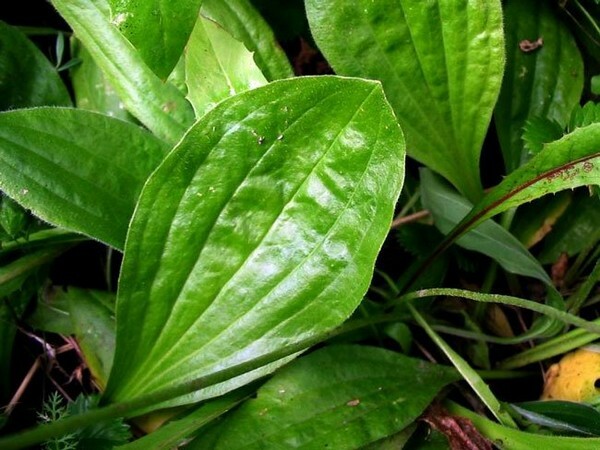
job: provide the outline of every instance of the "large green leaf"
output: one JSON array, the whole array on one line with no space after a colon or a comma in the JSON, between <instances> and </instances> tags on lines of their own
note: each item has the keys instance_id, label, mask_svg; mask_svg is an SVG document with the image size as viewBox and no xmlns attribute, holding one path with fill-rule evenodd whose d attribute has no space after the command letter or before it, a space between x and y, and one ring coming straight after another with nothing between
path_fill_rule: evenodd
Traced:
<instances>
[{"instance_id":1,"label":"large green leaf","mask_svg":"<svg viewBox=\"0 0 600 450\"><path fill-rule=\"evenodd\" d=\"M112 21L133 45L147 65L162 79L166 79L179 60L196 21L202 0L108 0L112 7Z\"/></svg>"},{"instance_id":2,"label":"large green leaf","mask_svg":"<svg viewBox=\"0 0 600 450\"><path fill-rule=\"evenodd\" d=\"M71 53L73 57L78 59L80 63L72 68L70 72L71 80L76 106L78 108L99 112L119 119L131 121L133 118L125 108L125 106L106 77L87 50L74 36L71 40Z\"/></svg>"},{"instance_id":3,"label":"large green leaf","mask_svg":"<svg viewBox=\"0 0 600 450\"><path fill-rule=\"evenodd\" d=\"M111 21L108 0L52 0L53 5L72 28L77 36L92 56L129 111L155 134L171 143L178 141L193 121L193 111L186 99L172 84L165 83L152 72L129 42L122 35Z\"/></svg>"},{"instance_id":4,"label":"large green leaf","mask_svg":"<svg viewBox=\"0 0 600 450\"><path fill-rule=\"evenodd\" d=\"M499 224L491 220L487 220L458 239L456 243L465 248L482 253L493 259L509 272L536 278L547 284L551 284L551 280L541 265L517 238ZM447 234L467 215L472 208L472 204L459 194L433 173L426 169L421 169L421 189L423 205L433 216L436 226L442 233Z\"/></svg>"},{"instance_id":5,"label":"large green leaf","mask_svg":"<svg viewBox=\"0 0 600 450\"><path fill-rule=\"evenodd\" d=\"M503 84L494 117L507 171L511 172L519 166L527 156L523 154L523 142L521 138L524 125L529 118L536 116L546 117L557 122L564 127L567 123L572 110L579 102L583 86L583 63L582 58L571 32L558 18L551 4L545 0L508 0L505 7L505 23L507 58L506 68ZM535 42L542 39L540 48L529 51L523 51L520 46L526 41Z\"/></svg>"},{"instance_id":6,"label":"large green leaf","mask_svg":"<svg viewBox=\"0 0 600 450\"><path fill-rule=\"evenodd\" d=\"M379 348L355 346L335 346L322 349L296 361L279 372L258 390L256 398L247 401L217 426L188 444L190 449L250 449L329 448L338 450L359 448L400 431L416 419L445 385L459 378L458 372L448 367L432 364Z\"/></svg>"},{"instance_id":7,"label":"large green leaf","mask_svg":"<svg viewBox=\"0 0 600 450\"><path fill-rule=\"evenodd\" d=\"M494 215L549 194L586 185L596 185L600 183L600 124L593 124L585 127L579 128L557 141L545 145L542 151L533 157L530 161L513 172L491 191L463 219L448 235L444 244L440 249L445 247L461 235Z\"/></svg>"},{"instance_id":8,"label":"large green leaf","mask_svg":"<svg viewBox=\"0 0 600 450\"><path fill-rule=\"evenodd\" d=\"M120 249L123 248L127 227L143 184L149 175L163 158L168 149L166 144L138 126L99 114L82 110L62 108L38 108L0 113L0 159L2 166L0 173L0 189L41 218L55 225L85 234Z\"/></svg>"},{"instance_id":9,"label":"large green leaf","mask_svg":"<svg viewBox=\"0 0 600 450\"><path fill-rule=\"evenodd\" d=\"M188 91L188 97L196 112L196 116L200 117L219 102L231 96L249 89L261 86L267 82L261 71L254 62L252 55L241 42L237 41L226 31L216 23L200 16L192 33L186 49L185 60L185 72Z\"/></svg>"},{"instance_id":10,"label":"large green leaf","mask_svg":"<svg viewBox=\"0 0 600 450\"><path fill-rule=\"evenodd\" d=\"M504 60L504 46L500 0L430 0L426 1L404 0L358 0L350 2L339 0L306 0L308 18L316 42L338 74L378 79L382 81L387 97L394 108L406 136L408 154L444 176L474 203L482 194L479 172L479 155L501 84Z\"/></svg>"},{"instance_id":11,"label":"large green leaf","mask_svg":"<svg viewBox=\"0 0 600 450\"><path fill-rule=\"evenodd\" d=\"M293 71L285 54L275 38L272 30L248 0L203 0L201 12L204 16L213 20L219 24L235 38L243 43L250 51L254 52L254 59L267 79L271 81L293 76Z\"/></svg>"},{"instance_id":12,"label":"large green leaf","mask_svg":"<svg viewBox=\"0 0 600 450\"><path fill-rule=\"evenodd\" d=\"M117 312L118 322L116 355L106 394L109 401L130 399L209 374L315 336L340 324L356 308L369 284L377 254L388 231L394 206L403 181L404 139L378 82L332 77L307 77L276 82L226 99L197 122L147 181L129 228L119 287Z\"/></svg>"},{"instance_id":13,"label":"large green leaf","mask_svg":"<svg viewBox=\"0 0 600 450\"><path fill-rule=\"evenodd\" d=\"M38 49L26 36L16 29L0 21L0 110L14 109L18 108L48 105L67 106L72 105L68 92L55 68Z\"/></svg>"}]
</instances>

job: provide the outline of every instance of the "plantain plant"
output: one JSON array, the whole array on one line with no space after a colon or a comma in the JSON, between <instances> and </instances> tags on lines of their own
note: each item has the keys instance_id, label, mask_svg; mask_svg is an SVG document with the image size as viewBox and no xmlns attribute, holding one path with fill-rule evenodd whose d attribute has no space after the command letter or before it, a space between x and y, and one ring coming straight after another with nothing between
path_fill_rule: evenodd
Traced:
<instances>
[{"instance_id":1,"label":"plantain plant","mask_svg":"<svg viewBox=\"0 0 600 450\"><path fill-rule=\"evenodd\" d=\"M304 0L286 17L279 2L239 0L148 0L50 0L69 30L39 30L0 23L0 289L2 402L11 399L19 331L73 336L100 397L82 397L70 405L68 417L0 438L0 448L21 448L66 437L71 448L420 448L441 437L440 445L455 448L531 448L552 439L561 448L588 448L600 442L599 432L590 424L597 416L562 403L554 409L503 397L496 380L531 386L538 381L521 368L553 358L598 338L600 324L592 318L600 279L597 186L600 182L600 108L594 102L590 76L597 67L595 2L576 2L588 22L573 21L572 5L540 0L355 0ZM117 286L111 286L111 264L107 264L107 289L58 285L51 273L75 245L95 240L111 255L120 254ZM296 38L305 48L291 64L271 26L279 30L306 23ZM318 49L334 75L297 73L308 47ZM40 31L57 39L51 61L33 42ZM133 440L121 418L145 430L146 435ZM11 402L0 425L14 431ZM471 430L471 441L457 441L455 427ZM487 409L488 419L474 413Z\"/></svg>"}]
</instances>

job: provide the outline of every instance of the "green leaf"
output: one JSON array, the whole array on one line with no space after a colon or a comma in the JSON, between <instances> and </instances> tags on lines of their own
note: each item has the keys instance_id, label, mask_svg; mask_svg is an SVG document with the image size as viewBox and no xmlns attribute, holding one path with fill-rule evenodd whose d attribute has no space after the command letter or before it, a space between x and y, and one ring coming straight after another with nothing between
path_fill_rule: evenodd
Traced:
<instances>
[{"instance_id":1,"label":"green leaf","mask_svg":"<svg viewBox=\"0 0 600 450\"><path fill-rule=\"evenodd\" d=\"M483 196L479 174L479 155L501 84L504 61L504 47L500 1L452 0L435 0L417 3L406 0L359 0L350 2L339 0L306 0L307 13L314 38L337 74L377 79L382 81L387 96L406 135L408 154L444 176L462 193L473 202Z\"/></svg>"},{"instance_id":2,"label":"green leaf","mask_svg":"<svg viewBox=\"0 0 600 450\"><path fill-rule=\"evenodd\" d=\"M12 109L47 105L70 106L71 102L68 92L55 68L30 40L18 30L0 21L0 110Z\"/></svg>"},{"instance_id":3,"label":"green leaf","mask_svg":"<svg viewBox=\"0 0 600 450\"><path fill-rule=\"evenodd\" d=\"M493 441L499 449L514 450L528 450L541 448L567 450L588 450L600 446L600 438L565 437L561 436L535 434L505 427L489 420L453 403L448 409L454 414L470 419L480 432L489 439Z\"/></svg>"},{"instance_id":4,"label":"green leaf","mask_svg":"<svg viewBox=\"0 0 600 450\"><path fill-rule=\"evenodd\" d=\"M244 43L247 48L254 53L254 60L268 81L271 81L284 78L288 78L294 75L286 54L279 45L270 27L248 0L203 0L201 9L202 15L218 23L236 39Z\"/></svg>"},{"instance_id":5,"label":"green leaf","mask_svg":"<svg viewBox=\"0 0 600 450\"><path fill-rule=\"evenodd\" d=\"M146 64L162 79L166 79L179 60L196 21L202 0L171 0L167 1L159 0L108 0L111 5L112 21L126 38L130 41Z\"/></svg>"},{"instance_id":6,"label":"green leaf","mask_svg":"<svg viewBox=\"0 0 600 450\"><path fill-rule=\"evenodd\" d=\"M551 284L551 280L541 265L523 245L520 241L499 224L491 220L487 220L465 234L455 242L465 248L485 254L494 260L509 272L536 278L547 284ZM443 182L444 181L427 169L421 169L421 184L422 200L424 207L428 209L432 215L437 228L445 234L451 231L472 208L471 203Z\"/></svg>"},{"instance_id":7,"label":"green leaf","mask_svg":"<svg viewBox=\"0 0 600 450\"><path fill-rule=\"evenodd\" d=\"M218 102L243 91L264 85L268 82L254 62L252 55L243 44L236 40L218 24L201 16L196 23L186 50L185 63L186 82L188 89L188 97L194 108L197 117L201 117L206 112L214 107Z\"/></svg>"},{"instance_id":8,"label":"green leaf","mask_svg":"<svg viewBox=\"0 0 600 450\"><path fill-rule=\"evenodd\" d=\"M524 126L522 135L523 147L528 153L521 153L521 157L526 157L526 159L530 159L530 157L540 152L545 144L558 140L564 135L562 126L556 121L544 117L534 116L527 120Z\"/></svg>"},{"instance_id":9,"label":"green leaf","mask_svg":"<svg viewBox=\"0 0 600 450\"><path fill-rule=\"evenodd\" d=\"M525 402L512 405L520 414L534 424L542 426L560 432L574 433L592 436L600 436L600 412L592 406L586 404L566 401L534 401L530 402Z\"/></svg>"},{"instance_id":10,"label":"green leaf","mask_svg":"<svg viewBox=\"0 0 600 450\"><path fill-rule=\"evenodd\" d=\"M511 232L526 248L530 248L547 237L548 233L551 233L556 221L560 219L565 213L572 201L573 196L571 191L563 191L551 196L546 196L527 204L521 206L516 213L511 225Z\"/></svg>"},{"instance_id":11,"label":"green leaf","mask_svg":"<svg viewBox=\"0 0 600 450\"><path fill-rule=\"evenodd\" d=\"M148 68L140 56L110 20L107 0L52 0L53 5L72 28L79 39L92 56L105 75L128 110L142 123L158 136L171 143L178 141L193 121L193 112L185 97L171 84L165 83Z\"/></svg>"},{"instance_id":12,"label":"green leaf","mask_svg":"<svg viewBox=\"0 0 600 450\"><path fill-rule=\"evenodd\" d=\"M132 121L132 117L126 109L124 104L116 93L113 87L95 62L90 54L81 43L74 36L71 40L71 54L81 62L78 65L73 67L70 72L71 81L77 108L99 112L113 117L129 121Z\"/></svg>"},{"instance_id":13,"label":"green leaf","mask_svg":"<svg viewBox=\"0 0 600 450\"><path fill-rule=\"evenodd\" d=\"M375 259L389 228L403 179L404 140L378 82L332 77L307 77L280 81L226 99L197 122L149 179L144 188L129 229L118 292L117 351L106 395L113 403L181 384L288 346L340 325L358 305L369 284Z\"/></svg>"},{"instance_id":14,"label":"green leaf","mask_svg":"<svg viewBox=\"0 0 600 450\"><path fill-rule=\"evenodd\" d=\"M0 159L2 166L0 173L0 189L26 208L30 209L39 217L55 225L85 234L122 250L129 221L143 184L149 175L160 162L168 150L167 145L138 126L102 115L82 110L54 108L40 108L0 113Z\"/></svg>"},{"instance_id":15,"label":"green leaf","mask_svg":"<svg viewBox=\"0 0 600 450\"><path fill-rule=\"evenodd\" d=\"M251 385L236 391L232 392L226 395L202 404L193 411L183 417L174 420L162 426L157 430L129 444L119 447L114 450L146 450L151 447L154 450L170 450L178 447L189 441L190 435L224 414L236 406L248 397L254 393L255 389L250 390Z\"/></svg>"},{"instance_id":16,"label":"green leaf","mask_svg":"<svg viewBox=\"0 0 600 450\"><path fill-rule=\"evenodd\" d=\"M78 443L78 448L89 450L102 450L111 449L117 446L125 444L131 437L131 433L129 425L125 424L122 418L106 421L101 421L87 424L76 431L75 435ZM89 396L80 395L76 400L68 405L67 410L69 416L79 416L98 407L99 399L99 395Z\"/></svg>"},{"instance_id":17,"label":"green leaf","mask_svg":"<svg viewBox=\"0 0 600 450\"><path fill-rule=\"evenodd\" d=\"M593 247L595 243L600 240L600 227L597 226L600 222L600 199L596 196L590 196L586 193L581 193L585 195L577 196L573 202L562 216L544 242L544 245L539 255L539 260L544 264L548 264L556 262L562 253L566 253L570 257L575 255L587 248Z\"/></svg>"},{"instance_id":18,"label":"green leaf","mask_svg":"<svg viewBox=\"0 0 600 450\"><path fill-rule=\"evenodd\" d=\"M22 236L26 235L26 229L30 217L24 209L11 199L3 194L0 198L0 226L12 240Z\"/></svg>"},{"instance_id":19,"label":"green leaf","mask_svg":"<svg viewBox=\"0 0 600 450\"><path fill-rule=\"evenodd\" d=\"M114 356L116 327L113 309L106 307L115 301L115 295L105 292L79 289L71 287L63 294L68 302L70 315L74 328L74 333L81 349L87 365L100 388L105 388Z\"/></svg>"},{"instance_id":20,"label":"green leaf","mask_svg":"<svg viewBox=\"0 0 600 450\"><path fill-rule=\"evenodd\" d=\"M428 363L379 348L355 346L332 346L317 351L296 361L283 369L258 390L256 399L249 400L222 421L219 426L200 436L189 444L189 449L227 449L306 448L356 449L398 432L413 422L423 411L444 386L458 378L458 374L450 368Z\"/></svg>"},{"instance_id":21,"label":"green leaf","mask_svg":"<svg viewBox=\"0 0 600 450\"><path fill-rule=\"evenodd\" d=\"M507 172L511 172L517 168L527 159L523 153L522 130L528 119L537 116L558 122L563 128L567 123L572 110L579 102L583 86L583 61L572 34L556 15L550 2L543 0L508 0L505 7L505 24L507 56L505 75L494 117ZM526 44L526 40L534 43L541 39L539 47L530 51L523 51L520 46Z\"/></svg>"},{"instance_id":22,"label":"green leaf","mask_svg":"<svg viewBox=\"0 0 600 450\"><path fill-rule=\"evenodd\" d=\"M546 145L541 152L534 156L530 161L513 172L491 191L477 204L447 236L444 242L439 248L438 252L446 248L450 243L469 230L474 228L489 218L502 212L551 193L586 185L598 184L600 179L600 124L593 124L586 127L579 128L559 140Z\"/></svg>"},{"instance_id":23,"label":"green leaf","mask_svg":"<svg viewBox=\"0 0 600 450\"><path fill-rule=\"evenodd\" d=\"M569 124L569 130L572 131L577 128L584 127L588 125L596 123L600 123L600 103L588 102L583 106L577 106L572 112Z\"/></svg>"}]
</instances>

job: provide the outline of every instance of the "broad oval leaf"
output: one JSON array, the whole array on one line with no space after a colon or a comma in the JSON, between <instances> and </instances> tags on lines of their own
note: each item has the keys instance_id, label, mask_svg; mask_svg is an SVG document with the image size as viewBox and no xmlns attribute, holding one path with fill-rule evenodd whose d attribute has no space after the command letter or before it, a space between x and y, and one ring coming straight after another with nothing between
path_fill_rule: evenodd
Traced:
<instances>
[{"instance_id":1,"label":"broad oval leaf","mask_svg":"<svg viewBox=\"0 0 600 450\"><path fill-rule=\"evenodd\" d=\"M249 89L261 86L268 82L254 62L252 55L241 42L237 41L226 31L213 21L200 16L192 33L185 53L185 73L189 99L193 106L197 117L200 117L219 102L224 99Z\"/></svg>"},{"instance_id":2,"label":"broad oval leaf","mask_svg":"<svg viewBox=\"0 0 600 450\"><path fill-rule=\"evenodd\" d=\"M482 145L501 84L504 60L504 46L500 0L432 0L417 2L410 0L359 0L350 2L339 0L306 0L308 19L316 42L338 74L378 79L382 82L388 99L394 108L406 136L408 154L444 176L462 193L474 203L482 196L479 172L479 158Z\"/></svg>"},{"instance_id":3,"label":"broad oval leaf","mask_svg":"<svg viewBox=\"0 0 600 450\"><path fill-rule=\"evenodd\" d=\"M189 443L189 449L253 449L276 448L306 448L357 449L398 432L413 422L424 410L445 385L460 378L458 372L449 367L429 363L379 348L346 345L328 347L317 351L292 363L280 371L258 390L256 398L248 400L216 426Z\"/></svg>"},{"instance_id":4,"label":"broad oval leaf","mask_svg":"<svg viewBox=\"0 0 600 450\"><path fill-rule=\"evenodd\" d=\"M37 108L0 113L0 159L2 166L0 173L0 189L36 215L52 224L87 235L119 249L123 248L127 227L143 184L167 153L168 147L165 143L138 126L89 111L64 108Z\"/></svg>"},{"instance_id":5,"label":"broad oval leaf","mask_svg":"<svg viewBox=\"0 0 600 450\"><path fill-rule=\"evenodd\" d=\"M219 24L236 39L244 43L247 48L254 53L254 60L268 81L292 77L294 74L287 57L283 50L279 45L272 30L249 0L203 0L201 11L203 15Z\"/></svg>"},{"instance_id":6,"label":"broad oval leaf","mask_svg":"<svg viewBox=\"0 0 600 450\"><path fill-rule=\"evenodd\" d=\"M545 0L509 0L505 7L505 23L507 56L506 69L502 87L494 117L507 172L512 172L524 162L522 134L527 120L535 116L544 117L557 122L563 127L567 125L572 110L579 102L583 86L583 60L571 32L558 18L551 4Z\"/></svg>"},{"instance_id":7,"label":"broad oval leaf","mask_svg":"<svg viewBox=\"0 0 600 450\"><path fill-rule=\"evenodd\" d=\"M275 82L223 101L196 123L150 178L144 188L129 229L119 287L117 312L118 322L116 355L106 394L108 401L120 401L174 386L277 350L335 327L345 320L359 303L368 286L377 254L387 233L403 179L404 140L379 83L362 80L333 77L308 77Z\"/></svg>"},{"instance_id":8,"label":"broad oval leaf","mask_svg":"<svg viewBox=\"0 0 600 450\"><path fill-rule=\"evenodd\" d=\"M144 62L141 57L110 20L109 6L106 0L52 0L53 5L72 28L78 38L90 53L130 112L156 135L171 143L178 141L194 120L192 108L183 95L172 85L164 82L154 74Z\"/></svg>"},{"instance_id":9,"label":"broad oval leaf","mask_svg":"<svg viewBox=\"0 0 600 450\"><path fill-rule=\"evenodd\" d=\"M68 92L56 70L48 60L28 38L15 28L0 21L0 110L14 109L26 107L43 106L71 106L71 101Z\"/></svg>"},{"instance_id":10,"label":"broad oval leaf","mask_svg":"<svg viewBox=\"0 0 600 450\"><path fill-rule=\"evenodd\" d=\"M202 0L108 0L111 5L113 21L125 37L131 42L147 65L162 79L166 79L179 60L196 21Z\"/></svg>"}]
</instances>

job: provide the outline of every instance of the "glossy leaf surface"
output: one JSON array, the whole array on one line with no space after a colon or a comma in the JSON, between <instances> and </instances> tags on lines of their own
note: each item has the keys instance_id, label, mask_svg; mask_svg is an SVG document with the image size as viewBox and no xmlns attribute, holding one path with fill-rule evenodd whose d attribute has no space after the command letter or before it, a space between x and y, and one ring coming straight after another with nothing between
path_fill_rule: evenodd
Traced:
<instances>
[{"instance_id":1,"label":"glossy leaf surface","mask_svg":"<svg viewBox=\"0 0 600 450\"><path fill-rule=\"evenodd\" d=\"M79 108L102 113L119 119L131 121L133 118L127 110L111 84L95 62L90 54L80 42L76 38L71 38L71 54L80 61L80 64L72 68L70 72L76 107Z\"/></svg>"},{"instance_id":2,"label":"glossy leaf surface","mask_svg":"<svg viewBox=\"0 0 600 450\"><path fill-rule=\"evenodd\" d=\"M202 0L107 0L111 3L112 20L124 36L131 42L147 65L162 79L166 79L179 60L196 21Z\"/></svg>"},{"instance_id":3,"label":"glossy leaf surface","mask_svg":"<svg viewBox=\"0 0 600 450\"><path fill-rule=\"evenodd\" d=\"M593 436L600 436L600 412L592 406L588 404L568 401L531 401L512 405L520 414L532 423L560 432L572 433Z\"/></svg>"},{"instance_id":4,"label":"glossy leaf surface","mask_svg":"<svg viewBox=\"0 0 600 450\"><path fill-rule=\"evenodd\" d=\"M458 373L449 367L432 364L379 348L355 346L332 346L315 352L294 362L279 372L258 390L256 398L249 400L222 421L220 426L202 435L190 444L191 449L213 448L218 449L311 448L356 449L398 432L413 422L423 411L443 387L459 377Z\"/></svg>"},{"instance_id":5,"label":"glossy leaf surface","mask_svg":"<svg viewBox=\"0 0 600 450\"><path fill-rule=\"evenodd\" d=\"M565 24L560 21L551 4L544 0L523 1L519 0L509 0L505 6L505 23L507 56L505 76L494 117L507 172L511 172L521 165L524 160L529 159L523 153L523 143L522 139L523 127L528 119L537 116L555 121L563 127L567 124L572 110L579 102L583 86L583 61L573 36ZM541 45L527 52L527 41Z\"/></svg>"},{"instance_id":6,"label":"glossy leaf surface","mask_svg":"<svg viewBox=\"0 0 600 450\"><path fill-rule=\"evenodd\" d=\"M190 436L198 430L224 414L236 406L255 392L251 385L213 400L203 403L193 411L183 417L177 418L162 426L157 430L124 446L117 447L116 450L146 450L151 447L154 450L170 450L182 445L190 440Z\"/></svg>"},{"instance_id":7,"label":"glossy leaf surface","mask_svg":"<svg viewBox=\"0 0 600 450\"><path fill-rule=\"evenodd\" d=\"M395 202L403 182L404 139L378 82L332 77L307 77L276 82L225 100L196 123L155 172L145 186L129 230L120 281L117 312L118 322L116 355L106 394L109 401L119 401L179 384L274 351L339 325L358 305L370 282L375 258L388 231Z\"/></svg>"},{"instance_id":8,"label":"glossy leaf surface","mask_svg":"<svg viewBox=\"0 0 600 450\"><path fill-rule=\"evenodd\" d=\"M185 63L186 82L188 90L188 97L194 108L197 117L200 117L219 102L224 99L246 90L264 85L267 81L255 63L252 55L241 42L237 41L226 31L216 23L201 16L196 23L186 50Z\"/></svg>"},{"instance_id":9,"label":"glossy leaf surface","mask_svg":"<svg viewBox=\"0 0 600 450\"><path fill-rule=\"evenodd\" d=\"M0 113L0 159L2 166L0 173L0 189L41 218L55 225L79 232L118 248L123 248L127 227L143 184L149 175L160 162L168 150L166 144L138 126L102 115L86 111L63 108L40 108Z\"/></svg>"},{"instance_id":10,"label":"glossy leaf surface","mask_svg":"<svg viewBox=\"0 0 600 450\"><path fill-rule=\"evenodd\" d=\"M529 162L513 172L508 176L479 202L448 236L446 242L452 241L465 232L492 216L548 194L587 185L598 185L600 178L600 124L593 124L586 127L579 128L557 141L545 145L542 151L533 157Z\"/></svg>"},{"instance_id":11,"label":"glossy leaf surface","mask_svg":"<svg viewBox=\"0 0 600 450\"><path fill-rule=\"evenodd\" d=\"M56 70L48 60L28 38L15 28L0 21L0 110L14 109L28 107L49 105L64 106L71 106L71 101L68 92Z\"/></svg>"},{"instance_id":12,"label":"glossy leaf surface","mask_svg":"<svg viewBox=\"0 0 600 450\"><path fill-rule=\"evenodd\" d=\"M479 155L501 84L504 60L504 47L500 1L462 0L437 0L422 2L403 0L388 0L378 1L306 0L307 13L314 38L337 74L372 78L382 81L387 97L394 108L406 136L408 154L444 176L474 203L482 194L479 173Z\"/></svg>"},{"instance_id":13,"label":"glossy leaf surface","mask_svg":"<svg viewBox=\"0 0 600 450\"><path fill-rule=\"evenodd\" d=\"M227 1L217 0L202 0L202 15L218 23L236 39L244 43L247 48L254 53L254 59L264 75L270 81L284 78L293 77L293 72L287 57L277 41L270 27L252 5L249 0L231 0Z\"/></svg>"},{"instance_id":14,"label":"glossy leaf surface","mask_svg":"<svg viewBox=\"0 0 600 450\"><path fill-rule=\"evenodd\" d=\"M129 42L124 38L110 19L108 0L51 0L54 6L75 32L78 38L90 53L130 112L156 135L171 143L177 142L194 120L192 108L183 95L171 84L165 83L151 71Z\"/></svg>"},{"instance_id":15,"label":"glossy leaf surface","mask_svg":"<svg viewBox=\"0 0 600 450\"><path fill-rule=\"evenodd\" d=\"M517 238L495 221L487 220L458 239L457 244L465 248L485 254L496 261L506 270L512 273L533 277L550 285L550 279L541 265ZM471 203L455 191L429 170L423 169L421 173L421 188L423 205L430 211L438 228L442 233L446 234L451 231L472 208Z\"/></svg>"}]
</instances>

